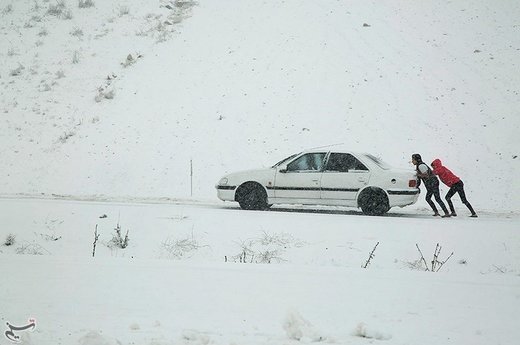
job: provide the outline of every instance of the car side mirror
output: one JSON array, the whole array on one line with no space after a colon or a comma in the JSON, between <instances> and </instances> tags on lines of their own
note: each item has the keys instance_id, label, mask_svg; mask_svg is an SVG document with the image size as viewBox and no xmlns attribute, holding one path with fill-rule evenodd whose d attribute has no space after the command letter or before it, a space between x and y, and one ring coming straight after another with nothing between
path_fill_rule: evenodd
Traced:
<instances>
[{"instance_id":1,"label":"car side mirror","mask_svg":"<svg viewBox=\"0 0 520 345\"><path fill-rule=\"evenodd\" d=\"M282 165L278 171L281 173L287 173L287 167L288 166L284 165L283 166Z\"/></svg>"}]
</instances>

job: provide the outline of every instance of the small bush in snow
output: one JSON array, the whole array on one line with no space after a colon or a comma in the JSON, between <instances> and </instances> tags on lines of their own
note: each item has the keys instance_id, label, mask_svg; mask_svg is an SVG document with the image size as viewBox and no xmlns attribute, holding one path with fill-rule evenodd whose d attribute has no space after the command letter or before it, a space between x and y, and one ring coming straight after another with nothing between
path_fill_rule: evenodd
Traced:
<instances>
[{"instance_id":1,"label":"small bush in snow","mask_svg":"<svg viewBox=\"0 0 520 345\"><path fill-rule=\"evenodd\" d=\"M71 131L67 131L69 132L65 132L58 138L58 142L59 142L63 144L64 143L73 136L75 135L75 132Z\"/></svg>"},{"instance_id":2,"label":"small bush in snow","mask_svg":"<svg viewBox=\"0 0 520 345\"><path fill-rule=\"evenodd\" d=\"M115 229L115 233L110 241L109 240L108 247L111 247L109 248L115 247L119 248L124 249L128 246L129 242L129 237L128 235L129 231L128 229L124 237L121 234L122 229L121 228L119 223L118 223Z\"/></svg>"},{"instance_id":3,"label":"small bush in snow","mask_svg":"<svg viewBox=\"0 0 520 345\"><path fill-rule=\"evenodd\" d=\"M6 246L10 246L14 244L15 242L15 238L17 237L13 234L8 234L4 242L5 247Z\"/></svg>"},{"instance_id":4,"label":"small bush in snow","mask_svg":"<svg viewBox=\"0 0 520 345\"><path fill-rule=\"evenodd\" d=\"M8 56L11 57L17 55L18 55L14 47L9 47L7 53Z\"/></svg>"},{"instance_id":5,"label":"small bush in snow","mask_svg":"<svg viewBox=\"0 0 520 345\"><path fill-rule=\"evenodd\" d=\"M128 6L123 5L119 7L119 17L121 17L125 15L128 15L130 12L130 10Z\"/></svg>"},{"instance_id":6,"label":"small bush in snow","mask_svg":"<svg viewBox=\"0 0 520 345\"><path fill-rule=\"evenodd\" d=\"M173 239L169 238L164 241L161 245L161 256L170 259L181 259L186 257L190 257L194 251L196 251L202 247L198 242L193 236L180 239Z\"/></svg>"},{"instance_id":7,"label":"small bush in snow","mask_svg":"<svg viewBox=\"0 0 520 345\"><path fill-rule=\"evenodd\" d=\"M62 19L69 20L73 18L73 16L72 12L68 9L67 9L65 10L64 10L61 16Z\"/></svg>"},{"instance_id":8,"label":"small bush in snow","mask_svg":"<svg viewBox=\"0 0 520 345\"><path fill-rule=\"evenodd\" d=\"M72 62L74 64L78 64L80 60L80 55L79 51L75 50L73 53Z\"/></svg>"},{"instance_id":9,"label":"small bush in snow","mask_svg":"<svg viewBox=\"0 0 520 345\"><path fill-rule=\"evenodd\" d=\"M198 4L196 1L188 0L176 0L174 4L176 5L174 6L180 9L187 9L192 7Z\"/></svg>"},{"instance_id":10,"label":"small bush in snow","mask_svg":"<svg viewBox=\"0 0 520 345\"><path fill-rule=\"evenodd\" d=\"M46 28L41 28L40 33L39 31L38 36L43 37L43 36L47 36L48 34L48 32Z\"/></svg>"},{"instance_id":11,"label":"small bush in snow","mask_svg":"<svg viewBox=\"0 0 520 345\"><path fill-rule=\"evenodd\" d=\"M356 328L353 332L353 335L359 337L368 339L385 340L389 340L393 337L389 334L388 334L375 330L371 328L367 327L367 325L363 323L359 323Z\"/></svg>"},{"instance_id":12,"label":"small bush in snow","mask_svg":"<svg viewBox=\"0 0 520 345\"><path fill-rule=\"evenodd\" d=\"M294 239L291 235L283 233L279 234L270 234L264 231L262 235L256 239L251 239L239 242L240 249L239 253L229 258L232 262L247 263L261 263L268 264L276 262L279 263L286 261L282 256L288 248L295 247L302 247L304 243L299 240ZM228 262L228 257L225 255L225 261Z\"/></svg>"},{"instance_id":13,"label":"small bush in snow","mask_svg":"<svg viewBox=\"0 0 520 345\"><path fill-rule=\"evenodd\" d=\"M65 75L64 71L60 69L61 70L56 71L55 74L55 75L57 79L61 79L65 77Z\"/></svg>"},{"instance_id":14,"label":"small bush in snow","mask_svg":"<svg viewBox=\"0 0 520 345\"><path fill-rule=\"evenodd\" d=\"M33 11L38 12L40 9L41 8L37 0L35 0L34 3L33 7L32 8Z\"/></svg>"},{"instance_id":15,"label":"small bush in snow","mask_svg":"<svg viewBox=\"0 0 520 345\"><path fill-rule=\"evenodd\" d=\"M8 4L2 11L3 15L8 14L13 12L13 8L12 4Z\"/></svg>"},{"instance_id":16,"label":"small bush in snow","mask_svg":"<svg viewBox=\"0 0 520 345\"><path fill-rule=\"evenodd\" d=\"M72 31L69 33L73 36L80 38L83 36L83 30L81 28L75 27L74 27Z\"/></svg>"},{"instance_id":17,"label":"small bush in snow","mask_svg":"<svg viewBox=\"0 0 520 345\"><path fill-rule=\"evenodd\" d=\"M442 246L441 246L437 243L436 247L434 252L432 261L430 263L431 266L429 266L425 259L423 254L418 245L417 243L416 246L421 256L419 260L415 262L416 264L420 263L421 267L423 267L425 271L438 272L448 260L452 257L454 253L452 252L445 260L441 260L440 258L440 254L442 249Z\"/></svg>"},{"instance_id":18,"label":"small bush in snow","mask_svg":"<svg viewBox=\"0 0 520 345\"><path fill-rule=\"evenodd\" d=\"M18 68L15 69L10 71L10 76L19 76L25 68L23 65L19 64Z\"/></svg>"},{"instance_id":19,"label":"small bush in snow","mask_svg":"<svg viewBox=\"0 0 520 345\"><path fill-rule=\"evenodd\" d=\"M79 8L88 8L96 6L93 0L79 0L78 5Z\"/></svg>"},{"instance_id":20,"label":"small bush in snow","mask_svg":"<svg viewBox=\"0 0 520 345\"><path fill-rule=\"evenodd\" d=\"M28 243L20 246L16 249L16 253L19 254L40 255L49 254L51 253L41 246L35 243Z\"/></svg>"},{"instance_id":21,"label":"small bush in snow","mask_svg":"<svg viewBox=\"0 0 520 345\"><path fill-rule=\"evenodd\" d=\"M62 0L61 1L57 1L57 3L55 4L50 4L47 10L47 14L59 17L61 16L66 7L65 2Z\"/></svg>"},{"instance_id":22,"label":"small bush in snow","mask_svg":"<svg viewBox=\"0 0 520 345\"><path fill-rule=\"evenodd\" d=\"M107 91L102 88L100 88L98 89L98 93L95 97L95 101L98 103L105 99L113 99L115 96L115 91L113 90Z\"/></svg>"}]
</instances>

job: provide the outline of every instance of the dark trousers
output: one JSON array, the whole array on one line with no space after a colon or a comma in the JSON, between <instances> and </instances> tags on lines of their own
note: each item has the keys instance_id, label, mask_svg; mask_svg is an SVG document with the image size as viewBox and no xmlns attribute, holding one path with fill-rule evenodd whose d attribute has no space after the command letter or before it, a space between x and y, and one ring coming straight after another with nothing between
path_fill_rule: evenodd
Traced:
<instances>
[{"instance_id":1,"label":"dark trousers","mask_svg":"<svg viewBox=\"0 0 520 345\"><path fill-rule=\"evenodd\" d=\"M462 181L462 180L450 186L450 189L446 195L446 199L452 213L455 213L455 210L453 204L451 200L452 196L456 193L458 193L460 197L463 204L465 204L472 214L475 214L475 212L471 205L466 198L464 189L464 185Z\"/></svg>"},{"instance_id":2,"label":"dark trousers","mask_svg":"<svg viewBox=\"0 0 520 345\"><path fill-rule=\"evenodd\" d=\"M433 201L431 200L432 196L434 196L436 201L441 207L445 214L449 213L445 205L440 196L439 186L439 182L438 179L433 179L427 183L425 181L425 186L427 190L426 196L426 200L427 202L435 213L439 213Z\"/></svg>"}]
</instances>

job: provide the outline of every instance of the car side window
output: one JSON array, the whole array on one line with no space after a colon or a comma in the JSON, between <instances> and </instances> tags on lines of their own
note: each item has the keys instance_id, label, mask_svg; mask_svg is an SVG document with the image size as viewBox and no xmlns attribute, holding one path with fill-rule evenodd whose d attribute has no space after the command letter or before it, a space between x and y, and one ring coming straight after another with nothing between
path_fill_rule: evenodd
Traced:
<instances>
[{"instance_id":1,"label":"car side window","mask_svg":"<svg viewBox=\"0 0 520 345\"><path fill-rule=\"evenodd\" d=\"M328 160L327 165L325 171L342 172L347 172L350 170L362 170L366 171L368 170L364 164L360 162L357 158L350 154L344 153L331 153Z\"/></svg>"},{"instance_id":2,"label":"car side window","mask_svg":"<svg viewBox=\"0 0 520 345\"><path fill-rule=\"evenodd\" d=\"M303 155L287 165L287 171L321 171L322 169L326 153L309 153Z\"/></svg>"}]
</instances>

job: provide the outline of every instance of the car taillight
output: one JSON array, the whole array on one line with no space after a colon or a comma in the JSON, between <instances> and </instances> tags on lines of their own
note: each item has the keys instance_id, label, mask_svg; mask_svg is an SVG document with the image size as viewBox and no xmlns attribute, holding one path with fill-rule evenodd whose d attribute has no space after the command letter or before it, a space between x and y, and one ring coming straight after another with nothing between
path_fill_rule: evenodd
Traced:
<instances>
[{"instance_id":1,"label":"car taillight","mask_svg":"<svg viewBox=\"0 0 520 345\"><path fill-rule=\"evenodd\" d=\"M416 187L417 185L417 180L413 179L414 180L409 180L409 187Z\"/></svg>"}]
</instances>

